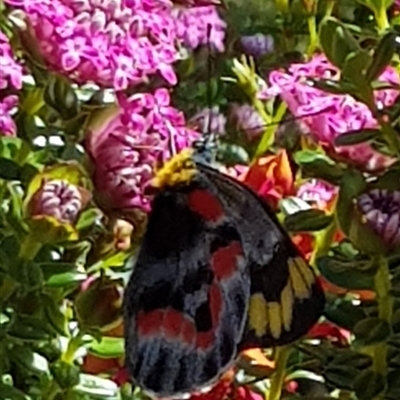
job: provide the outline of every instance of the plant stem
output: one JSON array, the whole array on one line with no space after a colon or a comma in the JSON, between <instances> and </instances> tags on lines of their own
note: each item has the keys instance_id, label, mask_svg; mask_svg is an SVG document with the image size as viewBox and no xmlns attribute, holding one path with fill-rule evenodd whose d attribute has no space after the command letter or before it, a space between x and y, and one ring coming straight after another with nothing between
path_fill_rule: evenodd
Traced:
<instances>
[{"instance_id":1,"label":"plant stem","mask_svg":"<svg viewBox=\"0 0 400 400\"><path fill-rule=\"evenodd\" d=\"M68 344L66 351L62 354L61 359L63 361L70 364L73 364L74 359L76 351L78 350L82 343L83 333L82 331L79 331L75 336L71 338Z\"/></svg>"},{"instance_id":2,"label":"plant stem","mask_svg":"<svg viewBox=\"0 0 400 400\"><path fill-rule=\"evenodd\" d=\"M41 243L37 241L31 233L28 233L28 234L25 238L21 244L19 254L19 258L25 260L33 260L40 249L42 245Z\"/></svg>"},{"instance_id":3,"label":"plant stem","mask_svg":"<svg viewBox=\"0 0 400 400\"><path fill-rule=\"evenodd\" d=\"M309 34L309 43L308 50L307 52L310 57L318 47L319 43L316 21L315 15L310 15L307 19Z\"/></svg>"},{"instance_id":4,"label":"plant stem","mask_svg":"<svg viewBox=\"0 0 400 400\"><path fill-rule=\"evenodd\" d=\"M335 5L335 0L327 0L326 3L325 17L327 17L331 16Z\"/></svg>"},{"instance_id":5,"label":"plant stem","mask_svg":"<svg viewBox=\"0 0 400 400\"><path fill-rule=\"evenodd\" d=\"M378 10L374 10L374 11L376 22L378 26L379 31L382 32L390 28L390 24L388 20L386 7L383 4Z\"/></svg>"},{"instance_id":6,"label":"plant stem","mask_svg":"<svg viewBox=\"0 0 400 400\"><path fill-rule=\"evenodd\" d=\"M290 346L284 346L276 348L275 361L276 369L272 377L271 381L271 385L268 397L264 400L280 400L285 377L286 375L286 369L287 361L289 357L291 348Z\"/></svg>"},{"instance_id":7,"label":"plant stem","mask_svg":"<svg viewBox=\"0 0 400 400\"><path fill-rule=\"evenodd\" d=\"M391 286L389 270L387 261L384 256L377 257L378 269L374 279L375 288L378 305L378 314L380 319L391 325L393 305L393 299L390 294L390 290ZM387 346L385 340L373 346L374 347L373 358L374 362L373 367L375 372L385 376L387 371Z\"/></svg>"}]
</instances>

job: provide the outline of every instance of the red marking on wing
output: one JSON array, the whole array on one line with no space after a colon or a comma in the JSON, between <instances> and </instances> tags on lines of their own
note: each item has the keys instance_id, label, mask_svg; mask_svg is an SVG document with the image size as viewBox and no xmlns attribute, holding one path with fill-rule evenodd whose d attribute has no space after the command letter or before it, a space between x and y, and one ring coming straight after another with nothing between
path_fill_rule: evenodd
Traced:
<instances>
[{"instance_id":1,"label":"red marking on wing","mask_svg":"<svg viewBox=\"0 0 400 400\"><path fill-rule=\"evenodd\" d=\"M211 265L214 272L218 280L226 279L232 276L237 270L237 264L238 262L237 257L243 255L243 250L241 244L237 241L232 241L228 246L219 248L212 254Z\"/></svg>"},{"instance_id":2,"label":"red marking on wing","mask_svg":"<svg viewBox=\"0 0 400 400\"><path fill-rule=\"evenodd\" d=\"M162 327L164 332L166 336L170 338L174 338L178 337L182 326L185 322L185 318L183 314L173 309L169 309L165 311L163 323Z\"/></svg>"},{"instance_id":3,"label":"red marking on wing","mask_svg":"<svg viewBox=\"0 0 400 400\"><path fill-rule=\"evenodd\" d=\"M196 339L196 347L204 349L211 347L214 340L216 328L218 327L222 310L222 295L218 284L213 283L209 291L209 306L210 308L212 325L209 331L205 332L198 333Z\"/></svg>"},{"instance_id":4,"label":"red marking on wing","mask_svg":"<svg viewBox=\"0 0 400 400\"><path fill-rule=\"evenodd\" d=\"M162 309L158 309L148 313L140 312L137 318L137 326L139 335L144 336L150 336L155 334L159 332L161 326L162 326L165 310Z\"/></svg>"},{"instance_id":5,"label":"red marking on wing","mask_svg":"<svg viewBox=\"0 0 400 400\"><path fill-rule=\"evenodd\" d=\"M223 216L224 212L222 205L218 199L213 195L209 191L197 189L190 192L188 196L188 204L191 210L202 216L205 220L210 221L216 221Z\"/></svg>"},{"instance_id":6,"label":"red marking on wing","mask_svg":"<svg viewBox=\"0 0 400 400\"><path fill-rule=\"evenodd\" d=\"M222 294L217 283L213 283L209 291L209 304L211 315L211 319L212 325L209 331L205 332L197 332L194 322L189 320L185 314L170 308L166 309L158 309L147 313L141 312L138 314L137 321L138 334L144 337L162 335L169 339L181 340L187 345L191 345L194 343L197 348L206 349L212 346L215 336L215 331L218 326L222 309Z\"/></svg>"}]
</instances>

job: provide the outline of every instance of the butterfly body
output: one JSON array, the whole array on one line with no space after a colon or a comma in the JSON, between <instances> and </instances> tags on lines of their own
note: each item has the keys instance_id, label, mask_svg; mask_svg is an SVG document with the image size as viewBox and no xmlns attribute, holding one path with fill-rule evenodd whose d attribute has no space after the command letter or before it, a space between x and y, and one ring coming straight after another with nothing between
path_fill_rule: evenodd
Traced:
<instances>
[{"instance_id":1,"label":"butterfly body","mask_svg":"<svg viewBox=\"0 0 400 400\"><path fill-rule=\"evenodd\" d=\"M255 194L240 183L218 172L190 150L175 156L156 176L154 183L157 193L154 198L146 232L125 296L126 363L135 383L148 392L158 397L173 397L198 390L213 383L230 367L241 350L252 347L265 347L284 344L299 338L316 322L322 311L323 296L311 269L301 257L267 205Z\"/></svg>"}]
</instances>

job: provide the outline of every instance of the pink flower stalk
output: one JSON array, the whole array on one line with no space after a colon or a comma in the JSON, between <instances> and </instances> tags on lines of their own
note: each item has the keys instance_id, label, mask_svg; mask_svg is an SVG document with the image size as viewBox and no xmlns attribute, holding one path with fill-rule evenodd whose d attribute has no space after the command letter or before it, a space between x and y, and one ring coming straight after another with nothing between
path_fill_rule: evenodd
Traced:
<instances>
[{"instance_id":1,"label":"pink flower stalk","mask_svg":"<svg viewBox=\"0 0 400 400\"><path fill-rule=\"evenodd\" d=\"M146 82L150 76L161 75L167 83L174 85L178 80L171 65L180 58L178 45L188 27L198 38L208 24L216 28L218 17L214 7L199 7L199 9L210 9L207 13L198 11L196 26L190 26L193 20L180 20L180 14L176 15L172 2L167 0L5 0L7 4L23 10L28 18L38 42L42 55L51 68L64 74L77 83L94 82L100 86L122 90L136 84ZM219 38L218 33L213 33L212 38Z\"/></svg>"},{"instance_id":2,"label":"pink flower stalk","mask_svg":"<svg viewBox=\"0 0 400 400\"><path fill-rule=\"evenodd\" d=\"M211 108L205 108L201 110L190 119L190 124L196 127L197 130L203 133L212 133L220 135L224 135L226 132L226 118L219 110L219 106L215 106Z\"/></svg>"},{"instance_id":3,"label":"pink flower stalk","mask_svg":"<svg viewBox=\"0 0 400 400\"><path fill-rule=\"evenodd\" d=\"M9 41L6 35L4 35L0 30L0 90L11 88L18 90L22 88L22 83L23 71L21 66L15 61Z\"/></svg>"},{"instance_id":4,"label":"pink flower stalk","mask_svg":"<svg viewBox=\"0 0 400 400\"><path fill-rule=\"evenodd\" d=\"M231 112L230 117L235 124L237 129L244 133L249 140L253 140L258 138L265 130L265 122L257 111L251 105L247 104L233 104L231 108Z\"/></svg>"},{"instance_id":5,"label":"pink flower stalk","mask_svg":"<svg viewBox=\"0 0 400 400\"><path fill-rule=\"evenodd\" d=\"M18 100L17 96L11 95L0 100L0 135L9 136L15 136L16 132L16 126L14 121L11 115L14 109L18 104Z\"/></svg>"},{"instance_id":6,"label":"pink flower stalk","mask_svg":"<svg viewBox=\"0 0 400 400\"><path fill-rule=\"evenodd\" d=\"M22 66L15 61L9 41L6 35L4 35L0 30L0 90L5 90L9 89L20 90L22 87L22 81L23 73ZM12 117L13 112L18 103L18 97L15 95L9 95L0 98L0 135L15 136L16 132L16 127Z\"/></svg>"},{"instance_id":7,"label":"pink flower stalk","mask_svg":"<svg viewBox=\"0 0 400 400\"><path fill-rule=\"evenodd\" d=\"M86 145L87 150L91 157L94 169L93 178L98 200L104 208L113 210L140 209L147 212L150 206L149 199L143 192L153 176L153 169L159 162L163 162L171 156L173 152L177 152L191 144L192 140L198 137L197 133L186 128L183 114L171 106L169 92L165 89L161 88L152 93L146 93L136 94L129 98L120 96L119 101L121 107L109 116L97 127L92 127Z\"/></svg>"},{"instance_id":8,"label":"pink flower stalk","mask_svg":"<svg viewBox=\"0 0 400 400\"><path fill-rule=\"evenodd\" d=\"M44 181L41 187L34 195L29 205L30 215L35 216L51 216L63 223L74 223L85 202L87 201L82 194L79 188L69 183L65 180L56 180Z\"/></svg>"},{"instance_id":9,"label":"pink flower stalk","mask_svg":"<svg viewBox=\"0 0 400 400\"><path fill-rule=\"evenodd\" d=\"M206 6L204 7L195 7L186 9L182 8L174 11L177 23L177 36L183 41L184 45L191 49L195 49L201 45L209 45L216 50L222 52L225 47L224 43L226 24L220 17L215 6Z\"/></svg>"},{"instance_id":10,"label":"pink flower stalk","mask_svg":"<svg viewBox=\"0 0 400 400\"><path fill-rule=\"evenodd\" d=\"M368 144L364 143L352 146L340 147L334 147L334 139L349 131L377 127L377 122L366 105L357 101L350 95L331 94L318 89L307 82L307 78L339 80L339 71L328 61L324 55L316 55L308 63L291 65L288 73L280 71L274 71L269 75L270 87L260 93L260 98L268 98L278 95L285 101L294 117L301 118L303 125L307 127L309 132L321 142L334 148L335 152L348 159L363 166L369 170L373 170L386 167L391 162L389 158L377 152ZM398 88L376 90L374 96L378 107L387 107L393 105L400 92ZM388 67L380 76L379 80L396 86L400 85L400 76L394 68Z\"/></svg>"},{"instance_id":11,"label":"pink flower stalk","mask_svg":"<svg viewBox=\"0 0 400 400\"><path fill-rule=\"evenodd\" d=\"M312 204L315 204L317 208L322 209L326 209L328 205L337 193L337 188L325 182L313 179L305 183L300 186L297 191L297 197L303 200Z\"/></svg>"}]
</instances>

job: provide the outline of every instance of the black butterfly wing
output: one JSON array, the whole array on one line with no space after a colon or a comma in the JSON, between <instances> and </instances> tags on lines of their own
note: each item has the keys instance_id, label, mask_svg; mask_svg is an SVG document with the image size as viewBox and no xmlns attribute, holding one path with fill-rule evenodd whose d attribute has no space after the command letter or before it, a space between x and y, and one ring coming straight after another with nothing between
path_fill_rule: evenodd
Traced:
<instances>
[{"instance_id":1,"label":"black butterfly wing","mask_svg":"<svg viewBox=\"0 0 400 400\"><path fill-rule=\"evenodd\" d=\"M195 390L212 383L230 366L236 356L239 343L244 332L250 291L250 282L237 229L225 220L223 209L219 207L218 200L194 182L191 186L184 189L164 191L155 197L142 246L127 287L124 302L124 316L126 352L126 365L135 383L149 393L161 397L168 397ZM203 199L214 205L214 212L211 207L202 208Z\"/></svg>"},{"instance_id":2,"label":"black butterfly wing","mask_svg":"<svg viewBox=\"0 0 400 400\"><path fill-rule=\"evenodd\" d=\"M311 327L317 322L323 311L325 301L322 289L316 280L313 270L301 256L288 235L281 226L273 212L266 203L250 189L234 179L224 175L204 164L198 164L198 168L208 177L209 185L213 185L223 201L232 224L238 228L244 248L251 278L251 296L249 302L249 311L247 324L240 347L242 349L254 347L269 347L283 345L296 340L308 332Z\"/></svg>"}]
</instances>

